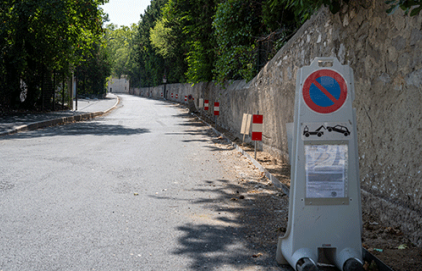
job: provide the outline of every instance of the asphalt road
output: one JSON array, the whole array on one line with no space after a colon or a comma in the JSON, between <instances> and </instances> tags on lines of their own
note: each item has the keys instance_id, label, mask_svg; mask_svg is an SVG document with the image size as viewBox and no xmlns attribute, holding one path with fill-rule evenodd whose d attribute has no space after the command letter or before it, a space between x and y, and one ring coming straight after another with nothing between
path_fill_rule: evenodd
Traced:
<instances>
[{"instance_id":1,"label":"asphalt road","mask_svg":"<svg viewBox=\"0 0 422 271\"><path fill-rule=\"evenodd\" d=\"M187 114L187 110L169 103L126 95L122 95L121 103L118 108L106 116L90 121L26 132L0 138L0 270L240 270L274 270L275 262L259 263L250 256L256 252L242 237L242 226L235 212L229 208L231 195L227 190L230 182L242 169L214 144L209 129L195 121Z\"/></svg>"}]
</instances>

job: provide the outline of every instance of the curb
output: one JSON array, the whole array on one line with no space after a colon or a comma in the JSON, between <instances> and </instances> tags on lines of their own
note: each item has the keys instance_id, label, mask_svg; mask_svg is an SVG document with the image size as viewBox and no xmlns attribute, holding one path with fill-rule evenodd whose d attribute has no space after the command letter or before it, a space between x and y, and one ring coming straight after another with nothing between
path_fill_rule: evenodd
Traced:
<instances>
[{"instance_id":1,"label":"curb","mask_svg":"<svg viewBox=\"0 0 422 271\"><path fill-rule=\"evenodd\" d=\"M43 121L17 126L13 128L0 133L0 136L12 135L19 132L30 131L47 127L62 125L75 122L84 121L90 120L95 118L106 114L110 112L116 108L120 101L120 97L116 95L117 99L115 104L110 108L105 111L101 111L89 113L85 113L77 115L66 117L62 117L60 118Z\"/></svg>"},{"instance_id":2,"label":"curb","mask_svg":"<svg viewBox=\"0 0 422 271\"><path fill-rule=\"evenodd\" d=\"M220 136L229 143L236 148L237 152L238 151L254 164L260 171L264 173L267 178L274 184L274 186L280 189L281 189L288 197L290 188L281 182L267 170L256 160L253 158L245 151L241 148L237 144L233 142L222 133L218 131L208 123L199 116L193 113L190 114L196 117L202 122L211 128L216 134Z\"/></svg>"}]
</instances>

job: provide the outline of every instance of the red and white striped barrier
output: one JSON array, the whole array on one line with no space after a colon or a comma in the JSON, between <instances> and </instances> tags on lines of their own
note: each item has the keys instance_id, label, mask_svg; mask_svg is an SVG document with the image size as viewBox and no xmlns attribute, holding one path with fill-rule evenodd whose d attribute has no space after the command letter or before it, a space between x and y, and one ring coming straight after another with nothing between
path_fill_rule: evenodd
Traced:
<instances>
[{"instance_id":1,"label":"red and white striped barrier","mask_svg":"<svg viewBox=\"0 0 422 271\"><path fill-rule=\"evenodd\" d=\"M204 110L209 110L209 100L204 100Z\"/></svg>"},{"instance_id":2,"label":"red and white striped barrier","mask_svg":"<svg viewBox=\"0 0 422 271\"><path fill-rule=\"evenodd\" d=\"M163 93L161 91L161 97L163 97Z\"/></svg>"},{"instance_id":3,"label":"red and white striped barrier","mask_svg":"<svg viewBox=\"0 0 422 271\"><path fill-rule=\"evenodd\" d=\"M184 101L187 102L187 96L185 94L185 98Z\"/></svg>"},{"instance_id":4,"label":"red and white striped barrier","mask_svg":"<svg viewBox=\"0 0 422 271\"><path fill-rule=\"evenodd\" d=\"M252 141L262 141L263 123L263 115L253 115L252 122L252 138L251 136Z\"/></svg>"},{"instance_id":5,"label":"red and white striped barrier","mask_svg":"<svg viewBox=\"0 0 422 271\"><path fill-rule=\"evenodd\" d=\"M214 105L214 116L219 116L219 102L215 102Z\"/></svg>"},{"instance_id":6,"label":"red and white striped barrier","mask_svg":"<svg viewBox=\"0 0 422 271\"><path fill-rule=\"evenodd\" d=\"M176 94L176 99L178 99L178 94Z\"/></svg>"},{"instance_id":7,"label":"red and white striped barrier","mask_svg":"<svg viewBox=\"0 0 422 271\"><path fill-rule=\"evenodd\" d=\"M171 93L171 98L173 98L173 93Z\"/></svg>"}]
</instances>

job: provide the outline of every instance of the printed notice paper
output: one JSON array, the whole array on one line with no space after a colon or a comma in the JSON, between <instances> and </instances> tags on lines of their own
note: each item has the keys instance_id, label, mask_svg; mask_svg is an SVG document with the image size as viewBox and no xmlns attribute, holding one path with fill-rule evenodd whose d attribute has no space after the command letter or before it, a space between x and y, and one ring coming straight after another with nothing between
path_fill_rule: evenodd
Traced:
<instances>
[{"instance_id":1,"label":"printed notice paper","mask_svg":"<svg viewBox=\"0 0 422 271\"><path fill-rule=\"evenodd\" d=\"M305 145L305 151L306 163L305 167L306 173L306 198L340 198L347 197L347 188L345 188L347 184L348 151L348 145Z\"/></svg>"}]
</instances>

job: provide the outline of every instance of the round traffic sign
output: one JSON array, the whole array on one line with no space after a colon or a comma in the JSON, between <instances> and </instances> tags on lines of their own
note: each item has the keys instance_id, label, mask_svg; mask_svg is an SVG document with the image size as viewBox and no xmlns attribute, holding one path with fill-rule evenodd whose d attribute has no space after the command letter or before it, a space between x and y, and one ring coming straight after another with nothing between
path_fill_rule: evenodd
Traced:
<instances>
[{"instance_id":1,"label":"round traffic sign","mask_svg":"<svg viewBox=\"0 0 422 271\"><path fill-rule=\"evenodd\" d=\"M322 69L312 73L305 79L302 91L303 98L307 106L312 110L318 113L332 113L336 111L345 103L347 96L347 85L343 77L335 71L326 69Z\"/></svg>"}]
</instances>

